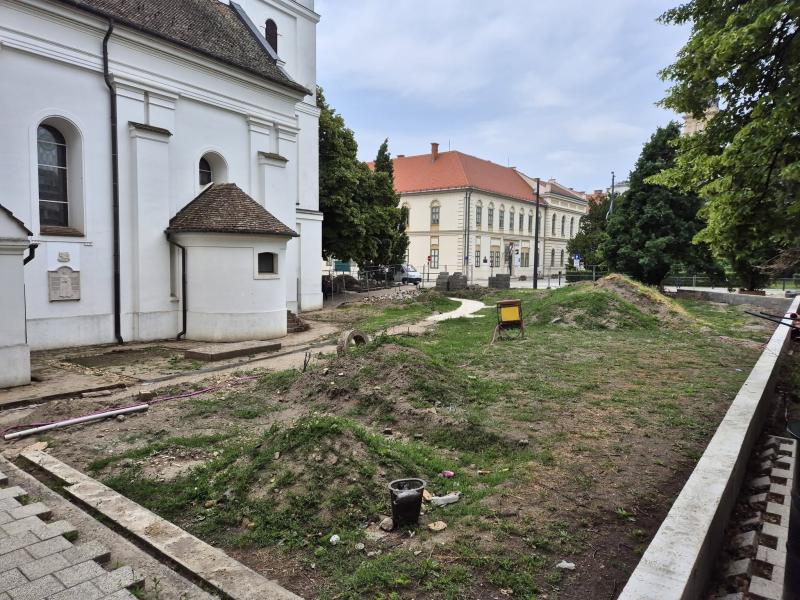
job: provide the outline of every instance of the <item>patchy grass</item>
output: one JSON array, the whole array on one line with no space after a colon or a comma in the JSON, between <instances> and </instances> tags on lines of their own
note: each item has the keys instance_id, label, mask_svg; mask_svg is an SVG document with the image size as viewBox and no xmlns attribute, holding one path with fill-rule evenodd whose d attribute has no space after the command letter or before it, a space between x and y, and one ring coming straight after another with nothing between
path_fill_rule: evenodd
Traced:
<instances>
[{"instance_id":1,"label":"patchy grass","mask_svg":"<svg viewBox=\"0 0 800 600\"><path fill-rule=\"evenodd\" d=\"M106 483L202 537L230 550L308 598L559 598L611 597L613 580L625 581L758 355L758 347L747 340L768 335L738 310L685 302L655 314L636 296L625 298L608 288L572 286L550 292L506 290L501 295L521 298L528 328L526 338L489 345L496 319L491 307L484 318L447 320L420 337L384 337L303 373L291 371L267 375L252 384L186 401L190 424L210 414L221 415L231 423L223 436L205 441L217 455L167 482L144 474L145 464L120 459L149 457L170 447L203 443L200 438L164 440L95 462L97 471L113 465ZM387 482L400 477L423 477L434 493L463 492L460 502L440 509L426 504L420 527L379 538L376 525L389 512ZM453 308L433 292L420 301L381 309L369 305L350 313L358 326L376 331L399 321ZM554 567L562 558L578 563L577 571L565 574ZM440 519L448 524L446 531L432 534L425 525ZM566 311L572 314L571 326L550 322ZM287 560L301 575L284 581ZM271 553L263 565L255 558L262 549ZM456 472L451 480L438 475L445 469ZM336 546L328 542L334 533L342 539ZM500 297L483 293L485 303ZM748 343L731 343L720 335Z\"/></svg>"}]
</instances>

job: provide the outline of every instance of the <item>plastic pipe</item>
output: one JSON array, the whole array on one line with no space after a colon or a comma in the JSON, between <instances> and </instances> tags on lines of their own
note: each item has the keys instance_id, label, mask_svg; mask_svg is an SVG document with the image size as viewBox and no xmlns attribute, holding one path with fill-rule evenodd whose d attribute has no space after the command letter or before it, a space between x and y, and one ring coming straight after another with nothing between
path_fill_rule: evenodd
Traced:
<instances>
[{"instance_id":1,"label":"plastic pipe","mask_svg":"<svg viewBox=\"0 0 800 600\"><path fill-rule=\"evenodd\" d=\"M9 440L27 436L33 434L67 426L93 421L117 415L143 411L149 409L149 404L141 404L97 413L90 415L69 419L10 433L4 435L4 440Z\"/></svg>"}]
</instances>

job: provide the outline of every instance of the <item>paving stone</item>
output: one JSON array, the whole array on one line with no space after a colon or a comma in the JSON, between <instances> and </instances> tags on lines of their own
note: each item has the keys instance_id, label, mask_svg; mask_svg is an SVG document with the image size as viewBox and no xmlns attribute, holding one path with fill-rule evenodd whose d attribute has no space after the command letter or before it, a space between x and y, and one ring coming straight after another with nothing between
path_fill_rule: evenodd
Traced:
<instances>
[{"instance_id":1,"label":"paving stone","mask_svg":"<svg viewBox=\"0 0 800 600\"><path fill-rule=\"evenodd\" d=\"M0 500L12 498L25 497L26 495L25 491L21 488L17 486L5 488L0 489Z\"/></svg>"},{"instance_id":2,"label":"paving stone","mask_svg":"<svg viewBox=\"0 0 800 600\"><path fill-rule=\"evenodd\" d=\"M69 563L62 557L58 554L54 554L33 561L19 568L29 580L34 580L68 567Z\"/></svg>"},{"instance_id":3,"label":"paving stone","mask_svg":"<svg viewBox=\"0 0 800 600\"><path fill-rule=\"evenodd\" d=\"M110 594L114 592L131 586L143 580L141 576L137 575L130 566L125 566L110 572L106 572L92 581L99 589L105 593Z\"/></svg>"},{"instance_id":4,"label":"paving stone","mask_svg":"<svg viewBox=\"0 0 800 600\"><path fill-rule=\"evenodd\" d=\"M104 569L96 562L89 560L77 564L61 570L55 573L56 578L68 588L72 587L82 582L91 580L106 573Z\"/></svg>"},{"instance_id":5,"label":"paving stone","mask_svg":"<svg viewBox=\"0 0 800 600\"><path fill-rule=\"evenodd\" d=\"M0 510L0 525L10 522L12 520L12 516L7 512L3 510Z\"/></svg>"},{"instance_id":6,"label":"paving stone","mask_svg":"<svg viewBox=\"0 0 800 600\"><path fill-rule=\"evenodd\" d=\"M42 520L35 516L32 516L12 521L0 526L8 535L18 535L26 531L39 532L45 530L46 525Z\"/></svg>"},{"instance_id":7,"label":"paving stone","mask_svg":"<svg viewBox=\"0 0 800 600\"><path fill-rule=\"evenodd\" d=\"M23 505L15 498L4 498L0 500L0 510L8 510L20 507Z\"/></svg>"},{"instance_id":8,"label":"paving stone","mask_svg":"<svg viewBox=\"0 0 800 600\"><path fill-rule=\"evenodd\" d=\"M767 493L761 493L752 496L748 498L748 503L752 505L763 503L767 501Z\"/></svg>"},{"instance_id":9,"label":"paving stone","mask_svg":"<svg viewBox=\"0 0 800 600\"><path fill-rule=\"evenodd\" d=\"M0 540L0 556L19 549L25 547L35 544L39 540L32 532L27 531L19 535L10 536Z\"/></svg>"},{"instance_id":10,"label":"paving stone","mask_svg":"<svg viewBox=\"0 0 800 600\"><path fill-rule=\"evenodd\" d=\"M788 532L788 528L766 522L762 528L762 533L774 537L778 539L778 548L782 550L786 547Z\"/></svg>"},{"instance_id":11,"label":"paving stone","mask_svg":"<svg viewBox=\"0 0 800 600\"><path fill-rule=\"evenodd\" d=\"M13 569L0 574L0 592L4 592L8 590L25 584L29 581L22 573L19 569Z\"/></svg>"},{"instance_id":12,"label":"paving stone","mask_svg":"<svg viewBox=\"0 0 800 600\"><path fill-rule=\"evenodd\" d=\"M30 563L34 560L25 548L19 549L4 555L0 561L0 573L20 566L26 564Z\"/></svg>"},{"instance_id":13,"label":"paving stone","mask_svg":"<svg viewBox=\"0 0 800 600\"><path fill-rule=\"evenodd\" d=\"M90 582L85 582L73 587L69 588L50 597L49 600L96 600L107 597L106 595Z\"/></svg>"},{"instance_id":14,"label":"paving stone","mask_svg":"<svg viewBox=\"0 0 800 600\"><path fill-rule=\"evenodd\" d=\"M771 480L769 476L764 476L749 480L749 486L755 489L767 488L771 485Z\"/></svg>"},{"instance_id":15,"label":"paving stone","mask_svg":"<svg viewBox=\"0 0 800 600\"><path fill-rule=\"evenodd\" d=\"M37 531L36 533L40 540L46 540L58 536L66 536L68 537L76 535L76 529L69 523L63 520L47 524L43 531Z\"/></svg>"},{"instance_id":16,"label":"paving stone","mask_svg":"<svg viewBox=\"0 0 800 600\"><path fill-rule=\"evenodd\" d=\"M753 546L755 546L757 542L757 532L753 531L750 531L745 533L737 535L732 539L731 544L734 548Z\"/></svg>"},{"instance_id":17,"label":"paving stone","mask_svg":"<svg viewBox=\"0 0 800 600\"><path fill-rule=\"evenodd\" d=\"M10 596L7 593L3 592L1 593L0 594L0 600L11 600Z\"/></svg>"},{"instance_id":18,"label":"paving stone","mask_svg":"<svg viewBox=\"0 0 800 600\"><path fill-rule=\"evenodd\" d=\"M51 515L51 510L41 502L35 502L30 504L21 506L17 508L9 510L10 516L14 519L22 519L27 517L36 516L43 518L49 518Z\"/></svg>"},{"instance_id":19,"label":"paving stone","mask_svg":"<svg viewBox=\"0 0 800 600\"><path fill-rule=\"evenodd\" d=\"M4 473L0 471L0 486L6 486L8 482L8 478Z\"/></svg>"},{"instance_id":20,"label":"paving stone","mask_svg":"<svg viewBox=\"0 0 800 600\"><path fill-rule=\"evenodd\" d=\"M751 594L755 594L769 600L782 600L783 596L783 585L771 581L757 576L753 576L750 581L749 592Z\"/></svg>"},{"instance_id":21,"label":"paving stone","mask_svg":"<svg viewBox=\"0 0 800 600\"><path fill-rule=\"evenodd\" d=\"M757 560L773 565L784 565L786 562L787 556L785 552L767 547L768 546L758 545L756 556Z\"/></svg>"},{"instance_id":22,"label":"paving stone","mask_svg":"<svg viewBox=\"0 0 800 600\"><path fill-rule=\"evenodd\" d=\"M790 508L788 505L784 505L772 502L768 502L766 508L766 512L771 514L776 515L781 517L781 523L784 527L788 522L790 512Z\"/></svg>"},{"instance_id":23,"label":"paving stone","mask_svg":"<svg viewBox=\"0 0 800 600\"><path fill-rule=\"evenodd\" d=\"M67 560L68 564L73 565L88 560L103 562L107 561L110 557L108 549L97 541L92 540L86 543L68 548L60 553L63 558Z\"/></svg>"},{"instance_id":24,"label":"paving stone","mask_svg":"<svg viewBox=\"0 0 800 600\"><path fill-rule=\"evenodd\" d=\"M60 536L48 540L39 542L27 547L27 551L35 558L41 558L45 556L66 550L73 547L71 542Z\"/></svg>"},{"instance_id":25,"label":"paving stone","mask_svg":"<svg viewBox=\"0 0 800 600\"><path fill-rule=\"evenodd\" d=\"M44 577L30 582L19 587L9 590L9 594L13 600L40 600L58 592L64 589L64 586L60 583L50 574Z\"/></svg>"},{"instance_id":26,"label":"paving stone","mask_svg":"<svg viewBox=\"0 0 800 600\"><path fill-rule=\"evenodd\" d=\"M729 563L725 571L725 577L735 577L743 575L749 575L751 570L752 560L745 558L747 559L736 560Z\"/></svg>"}]
</instances>

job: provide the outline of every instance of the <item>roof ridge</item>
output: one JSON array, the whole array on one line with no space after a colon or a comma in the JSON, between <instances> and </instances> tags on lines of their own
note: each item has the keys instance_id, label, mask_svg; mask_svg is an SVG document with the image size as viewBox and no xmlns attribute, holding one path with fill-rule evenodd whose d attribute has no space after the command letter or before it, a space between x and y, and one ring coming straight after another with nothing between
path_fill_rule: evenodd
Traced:
<instances>
[{"instance_id":1,"label":"roof ridge","mask_svg":"<svg viewBox=\"0 0 800 600\"><path fill-rule=\"evenodd\" d=\"M470 179L464 166L463 162L461 158L464 154L457 150L453 151L458 159L457 162L464 178L464 180L469 187L474 187L473 183Z\"/></svg>"}]
</instances>

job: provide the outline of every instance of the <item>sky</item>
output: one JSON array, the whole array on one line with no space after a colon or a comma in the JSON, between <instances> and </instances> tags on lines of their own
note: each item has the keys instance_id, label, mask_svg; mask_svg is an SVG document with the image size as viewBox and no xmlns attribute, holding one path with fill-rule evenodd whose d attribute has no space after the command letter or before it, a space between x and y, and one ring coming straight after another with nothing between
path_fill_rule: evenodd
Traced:
<instances>
[{"instance_id":1,"label":"sky","mask_svg":"<svg viewBox=\"0 0 800 600\"><path fill-rule=\"evenodd\" d=\"M619 180L627 178L643 146L657 127L679 116L655 105L669 85L658 78L658 70L670 64L690 33L687 28L658 24L655 19L679 0L317 0L315 10L322 16L318 29L318 80L328 100L355 133L361 160L373 160L381 142L388 137L391 154L417 155L430 152L430 142L440 142L440 151L450 148L519 169L533 177L554 178L580 191L609 187L612 169Z\"/></svg>"}]
</instances>

